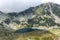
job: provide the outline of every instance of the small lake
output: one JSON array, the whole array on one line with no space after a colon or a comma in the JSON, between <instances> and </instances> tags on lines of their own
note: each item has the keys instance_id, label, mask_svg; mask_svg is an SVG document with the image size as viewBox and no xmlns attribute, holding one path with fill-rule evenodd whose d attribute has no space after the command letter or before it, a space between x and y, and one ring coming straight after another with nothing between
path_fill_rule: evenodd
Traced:
<instances>
[{"instance_id":1,"label":"small lake","mask_svg":"<svg viewBox=\"0 0 60 40\"><path fill-rule=\"evenodd\" d=\"M36 30L38 29L26 28L22 28L24 29L20 29L14 32L19 33L31 32Z\"/></svg>"}]
</instances>

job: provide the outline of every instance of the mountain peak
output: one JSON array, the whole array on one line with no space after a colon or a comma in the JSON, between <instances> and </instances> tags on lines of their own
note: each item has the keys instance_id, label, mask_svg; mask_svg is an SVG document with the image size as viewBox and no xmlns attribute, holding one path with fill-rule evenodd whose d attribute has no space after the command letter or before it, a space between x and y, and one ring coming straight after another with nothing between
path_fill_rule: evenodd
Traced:
<instances>
[{"instance_id":1,"label":"mountain peak","mask_svg":"<svg viewBox=\"0 0 60 40\"><path fill-rule=\"evenodd\" d=\"M1 12L0 10L0 14L3 14L2 10Z\"/></svg>"}]
</instances>

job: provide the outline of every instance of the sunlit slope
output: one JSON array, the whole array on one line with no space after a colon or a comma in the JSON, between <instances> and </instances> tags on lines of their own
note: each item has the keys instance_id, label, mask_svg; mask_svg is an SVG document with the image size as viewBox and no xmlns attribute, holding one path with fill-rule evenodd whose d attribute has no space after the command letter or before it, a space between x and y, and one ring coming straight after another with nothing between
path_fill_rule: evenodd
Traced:
<instances>
[{"instance_id":1,"label":"sunlit slope","mask_svg":"<svg viewBox=\"0 0 60 40\"><path fill-rule=\"evenodd\" d=\"M57 36L60 36L60 29L51 29L53 30L49 30L49 31Z\"/></svg>"},{"instance_id":2,"label":"sunlit slope","mask_svg":"<svg viewBox=\"0 0 60 40\"><path fill-rule=\"evenodd\" d=\"M17 39L15 40L54 40L56 38L55 35L47 31L34 31L32 32L26 33L19 35Z\"/></svg>"}]
</instances>

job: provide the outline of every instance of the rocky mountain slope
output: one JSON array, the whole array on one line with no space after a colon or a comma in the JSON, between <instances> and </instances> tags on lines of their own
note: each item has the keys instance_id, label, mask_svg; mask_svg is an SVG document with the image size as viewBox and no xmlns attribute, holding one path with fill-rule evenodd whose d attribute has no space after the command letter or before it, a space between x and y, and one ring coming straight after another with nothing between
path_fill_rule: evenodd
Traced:
<instances>
[{"instance_id":1,"label":"rocky mountain slope","mask_svg":"<svg viewBox=\"0 0 60 40\"><path fill-rule=\"evenodd\" d=\"M38 6L34 7L32 7L30 8L25 10L25 11L20 12L16 13L18 12L14 12L8 13L6 14L0 11L0 24L2 27L2 25L7 27L4 28L10 28L14 30L17 30L18 28L31 27L35 27L44 26L48 27L55 26L60 26L60 12L59 14L60 10L60 5L53 3L45 3Z\"/></svg>"},{"instance_id":2,"label":"rocky mountain slope","mask_svg":"<svg viewBox=\"0 0 60 40\"><path fill-rule=\"evenodd\" d=\"M39 29L42 29L42 28L45 29L45 28L53 28L54 29L54 28L57 28L60 27L60 5L59 4L51 3L50 2L49 3L44 3L35 7L31 7L29 9L27 9L21 12L11 12L11 13L7 13L6 14L0 11L0 38L1 38L1 40L5 40L5 39L8 40L9 39L9 40L21 40L20 37L22 37L22 40L25 40L26 37L26 40L29 39L33 40L34 38L36 38L36 40L38 39L38 40L41 40L39 39L41 36L42 40L46 39L45 37L47 37L47 40L54 40L55 35L50 32L45 30L43 30L43 31ZM34 28L37 28L37 29L34 29ZM22 35L19 34L22 33ZM36 34L38 34L37 36ZM42 36L40 34L42 34ZM54 36L52 37L52 35ZM36 37L38 37L37 39ZM17 37L18 39L16 39ZM40 28L38 29L38 28ZM47 35L48 34L48 36ZM43 38L45 38L43 39ZM32 29L33 28L33 29ZM46 35L45 34L46 34ZM19 38L18 37L19 37ZM52 38L52 39L51 39Z\"/></svg>"}]
</instances>

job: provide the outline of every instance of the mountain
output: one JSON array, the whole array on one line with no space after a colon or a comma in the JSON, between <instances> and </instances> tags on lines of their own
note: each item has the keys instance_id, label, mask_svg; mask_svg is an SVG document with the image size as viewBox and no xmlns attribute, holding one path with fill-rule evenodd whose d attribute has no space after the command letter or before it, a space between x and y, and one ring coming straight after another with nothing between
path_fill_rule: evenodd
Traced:
<instances>
[{"instance_id":1,"label":"mountain","mask_svg":"<svg viewBox=\"0 0 60 40\"><path fill-rule=\"evenodd\" d=\"M56 11L57 10L59 10L60 8L59 9L60 5L58 7L57 5L59 4L49 3L44 3L46 4L42 4L39 6L35 7L35 11L34 12L36 16L32 19L28 20L28 24L29 23L36 26L36 25L39 26L48 26L49 27L58 25L56 26L59 26L60 24L60 19L58 15L59 15L59 11L57 11L57 14ZM55 10L55 11L54 12L54 10Z\"/></svg>"},{"instance_id":2,"label":"mountain","mask_svg":"<svg viewBox=\"0 0 60 40\"><path fill-rule=\"evenodd\" d=\"M21 12L11 12L11 13L4 13L4 12L0 11L0 37L1 39L0 40L25 40L26 39L27 40L31 39L31 40L35 40L36 39L36 40L40 40L40 37L42 40L45 40L46 39L46 40L54 40L54 39L56 35L52 33L54 31L55 32L54 30L58 28L60 30L59 28L60 28L60 5L55 3L51 3L49 2L49 3L44 3L35 7L31 7ZM50 29L54 29L52 32ZM58 34L60 31L58 31ZM56 28L54 29L54 28ZM56 31L57 31L57 30Z\"/></svg>"},{"instance_id":3,"label":"mountain","mask_svg":"<svg viewBox=\"0 0 60 40\"><path fill-rule=\"evenodd\" d=\"M27 27L38 27L42 26L43 28L43 26L48 27L53 27L51 26L55 27L55 26L59 27L60 25L60 12L59 14L60 10L60 5L58 4L52 3L48 2L50 3L44 3L35 7L29 7L31 8L24 10L26 11L18 12L14 12L8 13L6 14L0 11L0 24L3 25L7 30L7 28L10 29L8 28L15 30L16 30Z\"/></svg>"}]
</instances>

